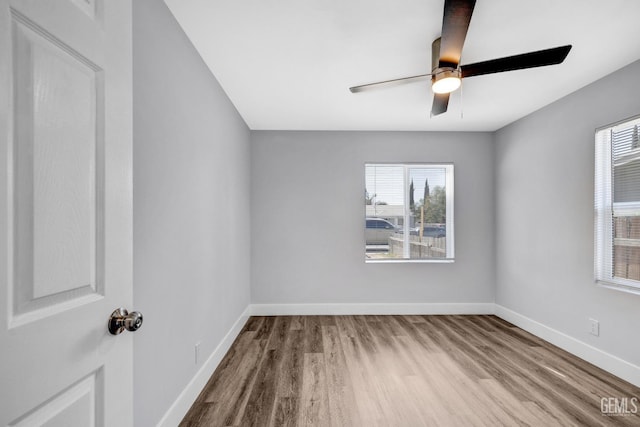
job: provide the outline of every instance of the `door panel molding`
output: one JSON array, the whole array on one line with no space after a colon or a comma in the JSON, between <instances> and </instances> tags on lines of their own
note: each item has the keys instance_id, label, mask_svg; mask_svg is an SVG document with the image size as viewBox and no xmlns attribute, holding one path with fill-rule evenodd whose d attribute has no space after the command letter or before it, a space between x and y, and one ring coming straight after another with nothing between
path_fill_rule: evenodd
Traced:
<instances>
[{"instance_id":1,"label":"door panel molding","mask_svg":"<svg viewBox=\"0 0 640 427\"><path fill-rule=\"evenodd\" d=\"M67 388L18 419L10 423L8 427L26 427L39 425L66 426L79 422L88 427L97 427L103 425L100 415L104 409L102 403L103 387L102 370L98 370Z\"/></svg>"},{"instance_id":2,"label":"door panel molding","mask_svg":"<svg viewBox=\"0 0 640 427\"><path fill-rule=\"evenodd\" d=\"M104 82L101 68L15 9L11 9L13 45L14 107L14 159L12 173L14 188L14 276L11 281L12 303L9 322L13 327L54 314L97 299L85 297L92 294L104 295L104 214L103 210L104 188ZM37 310L40 315L20 316Z\"/></svg>"}]
</instances>

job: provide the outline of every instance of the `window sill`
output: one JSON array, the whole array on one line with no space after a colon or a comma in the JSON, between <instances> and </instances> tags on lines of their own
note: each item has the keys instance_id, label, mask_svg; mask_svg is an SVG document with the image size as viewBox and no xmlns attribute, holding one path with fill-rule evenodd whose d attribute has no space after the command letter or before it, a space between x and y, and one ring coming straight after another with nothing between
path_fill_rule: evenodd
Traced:
<instances>
[{"instance_id":1,"label":"window sill","mask_svg":"<svg viewBox=\"0 0 640 427\"><path fill-rule=\"evenodd\" d=\"M599 287L610 289L622 292L640 295L640 287L632 286L613 282L609 282L600 280L597 280L595 284Z\"/></svg>"},{"instance_id":2,"label":"window sill","mask_svg":"<svg viewBox=\"0 0 640 427\"><path fill-rule=\"evenodd\" d=\"M440 259L365 259L365 264L390 264L399 263L410 264L414 263L423 264L450 264L455 262L455 259L449 258L444 258Z\"/></svg>"}]
</instances>

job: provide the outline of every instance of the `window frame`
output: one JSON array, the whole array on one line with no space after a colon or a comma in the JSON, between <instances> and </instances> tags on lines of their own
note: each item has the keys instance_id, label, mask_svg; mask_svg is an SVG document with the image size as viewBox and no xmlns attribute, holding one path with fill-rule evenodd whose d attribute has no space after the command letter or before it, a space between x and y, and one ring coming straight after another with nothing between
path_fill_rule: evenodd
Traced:
<instances>
[{"instance_id":1,"label":"window frame","mask_svg":"<svg viewBox=\"0 0 640 427\"><path fill-rule=\"evenodd\" d=\"M594 280L597 286L640 295L640 280L618 277L614 275L613 253L615 244L614 223L616 217L640 216L640 201L634 202L614 202L614 162L612 152L613 141L612 136L614 129L640 121L640 114L596 129L595 134L594 213ZM628 155L630 159L640 159L640 148L636 148Z\"/></svg>"},{"instance_id":2,"label":"window frame","mask_svg":"<svg viewBox=\"0 0 640 427\"><path fill-rule=\"evenodd\" d=\"M403 175L404 205L403 236L405 236L404 253L405 257L410 252L410 248L407 242L410 237L410 225L408 219L410 215L409 197L410 177L410 169L420 167L438 169L445 169L445 188L446 232L445 241L446 253L444 258L396 258L374 259L365 258L365 263L371 264L386 263L455 263L454 202L454 162L438 162L434 163L428 162L364 162L365 177L366 175L366 166L390 166L403 167L404 171ZM363 218L366 229L366 204ZM363 242L366 248L366 239L363 235ZM364 186L366 191L366 180Z\"/></svg>"}]
</instances>

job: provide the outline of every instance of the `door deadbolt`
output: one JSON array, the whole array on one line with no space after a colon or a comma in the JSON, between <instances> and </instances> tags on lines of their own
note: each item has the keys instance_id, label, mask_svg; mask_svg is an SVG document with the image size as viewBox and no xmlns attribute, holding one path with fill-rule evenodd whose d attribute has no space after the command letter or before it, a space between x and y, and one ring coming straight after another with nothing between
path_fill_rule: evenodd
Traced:
<instances>
[{"instance_id":1,"label":"door deadbolt","mask_svg":"<svg viewBox=\"0 0 640 427\"><path fill-rule=\"evenodd\" d=\"M134 311L130 313L122 307L115 310L111 315L108 322L108 330L113 335L117 335L123 332L125 329L129 331L133 332L139 329L143 322L143 315L139 312Z\"/></svg>"}]
</instances>

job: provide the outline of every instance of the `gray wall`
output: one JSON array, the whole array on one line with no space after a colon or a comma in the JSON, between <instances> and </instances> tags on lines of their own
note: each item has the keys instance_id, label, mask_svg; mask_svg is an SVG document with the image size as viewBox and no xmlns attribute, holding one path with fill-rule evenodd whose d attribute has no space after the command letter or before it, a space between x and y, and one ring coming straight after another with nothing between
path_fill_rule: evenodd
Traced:
<instances>
[{"instance_id":1,"label":"gray wall","mask_svg":"<svg viewBox=\"0 0 640 427\"><path fill-rule=\"evenodd\" d=\"M252 275L251 298L253 303L391 303L494 302L494 227L493 154L492 135L488 133L356 132L320 132L252 131L251 158L252 179L251 183ZM455 166L455 204L456 262L451 264L364 264L364 162L386 162L453 162Z\"/></svg>"},{"instance_id":2,"label":"gray wall","mask_svg":"<svg viewBox=\"0 0 640 427\"><path fill-rule=\"evenodd\" d=\"M597 287L593 279L594 234L593 229L594 129L640 113L640 62L636 62L496 132L496 165L497 282L496 303L634 364L640 366L640 342L637 335L640 322L640 296ZM600 320L600 337L589 336L588 317Z\"/></svg>"},{"instance_id":3,"label":"gray wall","mask_svg":"<svg viewBox=\"0 0 640 427\"><path fill-rule=\"evenodd\" d=\"M145 314L145 324L135 335L134 387L136 427L155 425L203 364L194 364L194 345L201 340L201 360L206 360L249 303L249 201L250 131L161 0L134 0L133 4L134 92L134 306Z\"/></svg>"}]
</instances>

